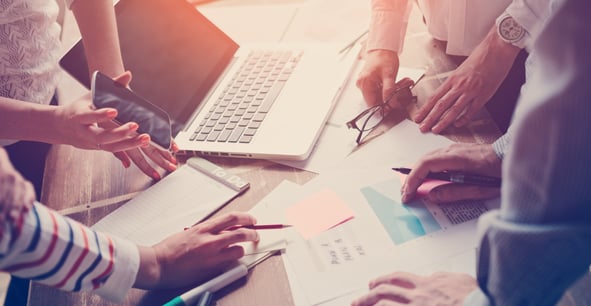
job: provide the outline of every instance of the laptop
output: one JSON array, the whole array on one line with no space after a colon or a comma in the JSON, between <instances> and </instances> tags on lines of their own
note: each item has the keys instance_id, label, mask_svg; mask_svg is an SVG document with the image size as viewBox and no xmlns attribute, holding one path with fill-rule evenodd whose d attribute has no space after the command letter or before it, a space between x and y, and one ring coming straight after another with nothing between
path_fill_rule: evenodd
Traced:
<instances>
[{"instance_id":1,"label":"laptop","mask_svg":"<svg viewBox=\"0 0 591 306\"><path fill-rule=\"evenodd\" d=\"M331 43L303 44L274 43L239 46L235 41L184 0L121 0L115 6L124 65L132 72L133 78L130 87L137 93L166 111L171 117L174 139L181 152L201 155L263 159L302 160L308 157L348 77L353 60L342 60L337 53L340 46ZM91 88L83 46L80 40L59 60L62 68L87 87Z\"/></svg>"}]
</instances>

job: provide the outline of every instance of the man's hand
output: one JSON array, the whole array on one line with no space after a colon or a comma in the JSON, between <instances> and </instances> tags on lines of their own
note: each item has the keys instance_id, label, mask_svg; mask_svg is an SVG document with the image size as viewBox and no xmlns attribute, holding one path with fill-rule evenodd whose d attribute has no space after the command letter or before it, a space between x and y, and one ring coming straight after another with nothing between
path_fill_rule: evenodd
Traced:
<instances>
[{"instance_id":1,"label":"man's hand","mask_svg":"<svg viewBox=\"0 0 591 306\"><path fill-rule=\"evenodd\" d=\"M210 278L215 275L220 273L226 268L233 264L245 254L243 248L235 243L251 241L258 241L259 237L255 230L242 228L233 230L228 230L231 226L240 225L251 225L256 223L255 218L248 214L235 212L200 223L184 231L169 237L152 247L140 247L140 270L134 286L140 288L152 289L159 288L172 288L192 285Z\"/></svg>"},{"instance_id":2,"label":"man's hand","mask_svg":"<svg viewBox=\"0 0 591 306\"><path fill-rule=\"evenodd\" d=\"M367 53L365 64L357 80L356 85L361 91L366 102L370 106L378 105L388 100L393 94L396 88L396 78L399 67L399 59L397 53L387 50L373 50ZM396 106L395 101L391 101L390 106Z\"/></svg>"},{"instance_id":3,"label":"man's hand","mask_svg":"<svg viewBox=\"0 0 591 306\"><path fill-rule=\"evenodd\" d=\"M419 128L423 132L431 131L435 133L440 133L448 127L453 124L457 127L465 126L473 117L488 101L494 94L509 72L520 49L501 40L493 27L483 42L481 42L465 61L457 68L418 111L413 119L420 124Z\"/></svg>"},{"instance_id":4,"label":"man's hand","mask_svg":"<svg viewBox=\"0 0 591 306\"><path fill-rule=\"evenodd\" d=\"M22 212L27 211L32 207L36 197L33 185L22 177L19 172L14 169L4 148L0 147L0 224L9 218L15 220Z\"/></svg>"},{"instance_id":5,"label":"man's hand","mask_svg":"<svg viewBox=\"0 0 591 306\"><path fill-rule=\"evenodd\" d=\"M457 144L453 144L449 147L437 150L426 155L417 162L407 177L401 189L402 195L402 201L406 203L412 200L418 188L429 172L456 171L499 177L501 176L501 161L494 152L492 145L488 144L468 144L461 143ZM499 188L483 187L471 185L459 184L447 184L436 188L430 191L427 197L430 201L440 203L451 202L461 200L488 199L496 197L500 194Z\"/></svg>"},{"instance_id":6,"label":"man's hand","mask_svg":"<svg viewBox=\"0 0 591 306\"><path fill-rule=\"evenodd\" d=\"M370 292L354 301L351 306L390 305L438 305L442 306L463 305L464 300L468 294L477 288L477 284L475 279L467 274L463 274L444 272L435 273L430 276L421 276L409 273L401 272L397 272L380 277L370 282Z\"/></svg>"}]
</instances>

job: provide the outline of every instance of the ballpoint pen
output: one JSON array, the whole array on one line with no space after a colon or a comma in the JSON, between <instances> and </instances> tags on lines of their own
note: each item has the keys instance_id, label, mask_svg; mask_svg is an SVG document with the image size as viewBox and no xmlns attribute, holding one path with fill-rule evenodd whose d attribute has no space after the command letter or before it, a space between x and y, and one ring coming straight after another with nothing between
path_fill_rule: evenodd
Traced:
<instances>
[{"instance_id":1,"label":"ballpoint pen","mask_svg":"<svg viewBox=\"0 0 591 306\"><path fill-rule=\"evenodd\" d=\"M486 187L501 187L501 178L481 175L467 173L457 172L429 172L426 177L426 178L442 180L462 184L466 184L479 186ZM392 168L392 170L405 174L409 174L412 170L408 168Z\"/></svg>"}]
</instances>

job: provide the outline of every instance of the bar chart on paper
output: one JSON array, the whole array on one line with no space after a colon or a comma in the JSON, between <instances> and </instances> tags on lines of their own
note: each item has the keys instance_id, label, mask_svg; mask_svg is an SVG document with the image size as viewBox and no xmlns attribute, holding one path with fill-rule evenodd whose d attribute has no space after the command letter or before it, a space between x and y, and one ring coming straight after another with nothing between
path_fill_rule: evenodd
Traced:
<instances>
[{"instance_id":1,"label":"bar chart on paper","mask_svg":"<svg viewBox=\"0 0 591 306\"><path fill-rule=\"evenodd\" d=\"M393 242L397 245L434 233L451 226L475 219L488 210L485 204L481 202L461 202L442 205L431 204L428 208L426 203L420 200L415 201L404 205L400 204L399 189L395 180L388 180L383 182L361 188L361 192L371 208L390 237Z\"/></svg>"}]
</instances>

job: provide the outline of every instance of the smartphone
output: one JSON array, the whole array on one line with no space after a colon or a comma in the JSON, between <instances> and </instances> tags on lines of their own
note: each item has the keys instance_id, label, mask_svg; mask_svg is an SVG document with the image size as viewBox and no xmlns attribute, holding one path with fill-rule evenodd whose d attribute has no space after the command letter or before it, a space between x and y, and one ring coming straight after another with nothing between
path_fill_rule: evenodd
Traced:
<instances>
[{"instance_id":1,"label":"smartphone","mask_svg":"<svg viewBox=\"0 0 591 306\"><path fill-rule=\"evenodd\" d=\"M152 144L164 150L171 150L172 142L172 137L171 120L168 114L162 109L136 94L131 90L115 81L101 72L97 71L93 73L91 85L92 100L94 105L98 108L113 108L117 110L118 114L114 121L118 124L122 125L128 122L136 122L139 126L137 132L141 134L145 133L150 135Z\"/></svg>"}]
</instances>

